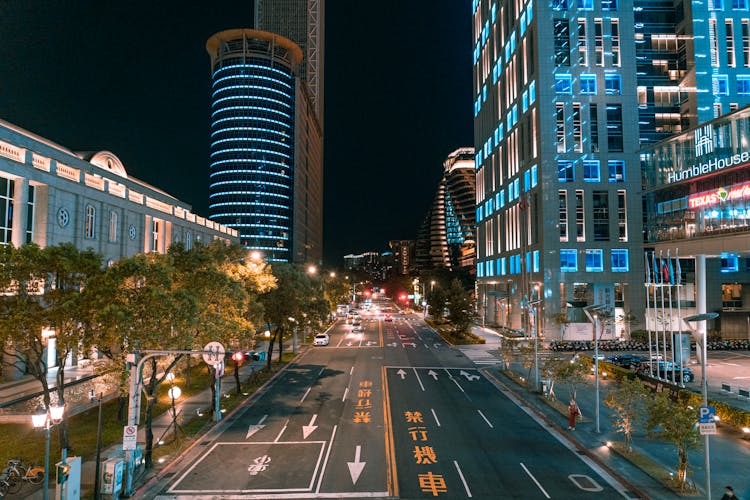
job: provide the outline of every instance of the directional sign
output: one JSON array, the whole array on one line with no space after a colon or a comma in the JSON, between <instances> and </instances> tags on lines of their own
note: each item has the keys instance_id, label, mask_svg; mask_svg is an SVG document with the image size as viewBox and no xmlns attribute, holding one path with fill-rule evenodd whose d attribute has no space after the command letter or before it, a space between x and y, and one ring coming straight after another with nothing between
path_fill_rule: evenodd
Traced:
<instances>
[{"instance_id":1,"label":"directional sign","mask_svg":"<svg viewBox=\"0 0 750 500\"><path fill-rule=\"evenodd\" d=\"M135 450L137 442L137 426L133 425L124 426L123 437L123 450Z\"/></svg>"},{"instance_id":2,"label":"directional sign","mask_svg":"<svg viewBox=\"0 0 750 500\"><path fill-rule=\"evenodd\" d=\"M318 426L314 425L315 421L317 417L317 414L314 414L311 419L308 425L302 427L303 433L303 438L306 439Z\"/></svg>"},{"instance_id":3,"label":"directional sign","mask_svg":"<svg viewBox=\"0 0 750 500\"><path fill-rule=\"evenodd\" d=\"M464 376L468 381L476 380L480 378L479 375L473 375L463 370L461 370L459 374L460 376Z\"/></svg>"},{"instance_id":4,"label":"directional sign","mask_svg":"<svg viewBox=\"0 0 750 500\"><path fill-rule=\"evenodd\" d=\"M355 457L354 462L347 462L352 482L355 484L360 476L367 462L360 462L361 454L361 446L357 445L355 451Z\"/></svg>"},{"instance_id":5,"label":"directional sign","mask_svg":"<svg viewBox=\"0 0 750 500\"><path fill-rule=\"evenodd\" d=\"M403 369L399 369L396 373L400 376L403 381L405 378L406 373Z\"/></svg>"},{"instance_id":6,"label":"directional sign","mask_svg":"<svg viewBox=\"0 0 750 500\"><path fill-rule=\"evenodd\" d=\"M250 425L248 429L248 431L246 435L246 440L250 437L255 433L266 426L262 424L268 416L269 415L264 415L259 421L257 424Z\"/></svg>"},{"instance_id":7,"label":"directional sign","mask_svg":"<svg viewBox=\"0 0 750 500\"><path fill-rule=\"evenodd\" d=\"M222 363L224 359L225 355L225 349L223 345L219 342L210 342L203 348L204 352L202 355L204 361L209 365L214 366Z\"/></svg>"}]
</instances>

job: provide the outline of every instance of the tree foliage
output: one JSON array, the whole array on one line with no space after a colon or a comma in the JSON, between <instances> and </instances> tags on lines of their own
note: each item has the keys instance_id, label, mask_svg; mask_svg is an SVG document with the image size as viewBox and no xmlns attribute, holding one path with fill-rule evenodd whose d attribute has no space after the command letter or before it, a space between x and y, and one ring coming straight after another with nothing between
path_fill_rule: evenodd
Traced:
<instances>
[{"instance_id":1,"label":"tree foliage","mask_svg":"<svg viewBox=\"0 0 750 500\"><path fill-rule=\"evenodd\" d=\"M463 336L468 332L469 328L476 318L476 314L474 310L474 300L472 292L466 290L462 284L458 279L454 279L451 283L447 291L447 306L449 313L447 318L453 326L457 336Z\"/></svg>"},{"instance_id":2,"label":"tree foliage","mask_svg":"<svg viewBox=\"0 0 750 500\"><path fill-rule=\"evenodd\" d=\"M445 309L448 302L448 297L447 292L441 285L436 285L430 288L430 290L427 294L426 300L429 307L429 313L435 321L439 321L443 319Z\"/></svg>"},{"instance_id":3,"label":"tree foliage","mask_svg":"<svg viewBox=\"0 0 750 500\"><path fill-rule=\"evenodd\" d=\"M605 399L604 404L614 410L611 416L615 429L623 435L627 449L631 450L632 433L636 426L644 416L645 410L645 403L649 395L649 391L643 384L639 378L635 378L623 377L616 389L610 392Z\"/></svg>"}]
</instances>

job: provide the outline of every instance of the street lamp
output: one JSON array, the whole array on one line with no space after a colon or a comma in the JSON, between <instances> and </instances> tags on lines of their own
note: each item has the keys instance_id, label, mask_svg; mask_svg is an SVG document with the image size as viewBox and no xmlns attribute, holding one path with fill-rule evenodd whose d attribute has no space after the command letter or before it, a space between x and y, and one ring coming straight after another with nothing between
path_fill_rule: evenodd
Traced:
<instances>
[{"instance_id":1,"label":"street lamp","mask_svg":"<svg viewBox=\"0 0 750 500\"><path fill-rule=\"evenodd\" d=\"M50 469L49 465L50 457L50 431L51 427L58 424L62 421L64 413L64 406L56 405L50 405L47 411L40 405L36 414L32 415L32 423L35 429L45 429L45 471L43 487L43 500L48 500L49 486L49 475Z\"/></svg>"},{"instance_id":2,"label":"street lamp","mask_svg":"<svg viewBox=\"0 0 750 500\"><path fill-rule=\"evenodd\" d=\"M599 311L607 306L601 304L597 304L584 307L583 310L586 315L594 325L594 340L595 352L594 356L595 378L595 430L598 434L600 431L600 415L599 408L600 404L599 389L599 371L598 367L599 355L598 356L599 316L598 311Z\"/></svg>"},{"instance_id":3,"label":"street lamp","mask_svg":"<svg viewBox=\"0 0 750 500\"><path fill-rule=\"evenodd\" d=\"M534 352L535 358L534 366L535 372L535 390L540 391L539 364L538 348L539 332L539 307L541 303L541 299L537 299L528 303L529 308L533 308L534 320L535 326Z\"/></svg>"},{"instance_id":4,"label":"street lamp","mask_svg":"<svg viewBox=\"0 0 750 500\"><path fill-rule=\"evenodd\" d=\"M177 416L175 402L177 400L181 397L181 390L178 386L174 385L175 375L171 372L167 374L166 378L171 385L170 389L168 390L168 394L171 400L172 426L173 426L174 436L175 442L178 438L178 432Z\"/></svg>"},{"instance_id":5,"label":"street lamp","mask_svg":"<svg viewBox=\"0 0 750 500\"><path fill-rule=\"evenodd\" d=\"M296 354L298 353L298 342L297 335L298 323L295 318L289 316L288 320L294 324L293 331L293 353Z\"/></svg>"},{"instance_id":6,"label":"street lamp","mask_svg":"<svg viewBox=\"0 0 750 500\"><path fill-rule=\"evenodd\" d=\"M709 313L703 313L689 316L684 318L684 320L690 329L696 340L701 340L701 345L700 349L697 348L696 352L701 351L701 365L702 369L701 386L703 404L704 408L708 406L707 391L707 376L706 372L707 366L707 334L705 330L705 326L698 331L691 323L701 322L717 318L720 314L713 312ZM706 487L707 500L711 500L710 469L709 434L704 434L705 463ZM702 338L698 339L699 335Z\"/></svg>"}]
</instances>

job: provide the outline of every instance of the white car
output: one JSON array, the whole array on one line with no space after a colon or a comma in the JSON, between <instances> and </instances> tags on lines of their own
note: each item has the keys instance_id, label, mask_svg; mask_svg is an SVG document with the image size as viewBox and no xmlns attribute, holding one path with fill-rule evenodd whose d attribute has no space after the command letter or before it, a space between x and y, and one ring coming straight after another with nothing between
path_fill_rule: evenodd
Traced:
<instances>
[{"instance_id":1,"label":"white car","mask_svg":"<svg viewBox=\"0 0 750 500\"><path fill-rule=\"evenodd\" d=\"M329 335L327 334L323 333L315 336L313 344L315 345L313 346L325 346L329 345L329 340L330 342Z\"/></svg>"}]
</instances>

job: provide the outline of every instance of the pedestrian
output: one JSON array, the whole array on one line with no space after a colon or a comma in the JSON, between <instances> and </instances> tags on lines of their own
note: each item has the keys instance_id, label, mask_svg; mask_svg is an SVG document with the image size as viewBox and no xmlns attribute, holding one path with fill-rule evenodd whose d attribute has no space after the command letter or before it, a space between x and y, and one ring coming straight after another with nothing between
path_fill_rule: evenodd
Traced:
<instances>
[{"instance_id":1,"label":"pedestrian","mask_svg":"<svg viewBox=\"0 0 750 500\"><path fill-rule=\"evenodd\" d=\"M568 430L575 430L576 423L576 419L582 416L581 410L577 405L574 399L571 399L568 409L569 413L569 423Z\"/></svg>"},{"instance_id":2,"label":"pedestrian","mask_svg":"<svg viewBox=\"0 0 750 500\"><path fill-rule=\"evenodd\" d=\"M734 493L732 486L726 486L725 489L725 493L722 497L721 500L739 500L739 499Z\"/></svg>"}]
</instances>

